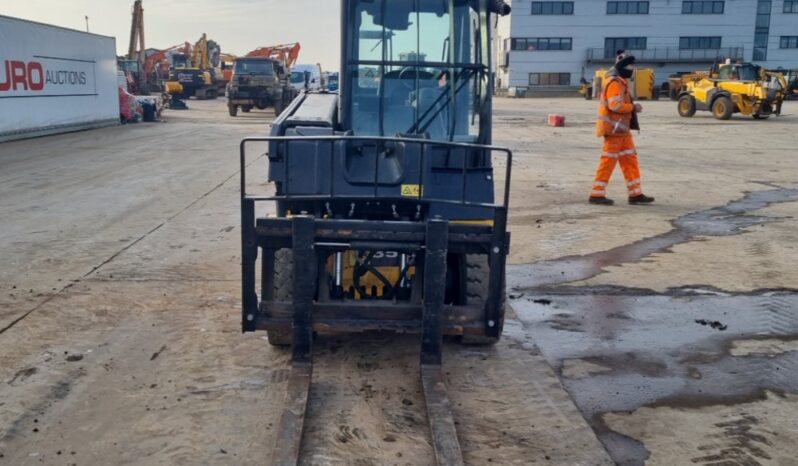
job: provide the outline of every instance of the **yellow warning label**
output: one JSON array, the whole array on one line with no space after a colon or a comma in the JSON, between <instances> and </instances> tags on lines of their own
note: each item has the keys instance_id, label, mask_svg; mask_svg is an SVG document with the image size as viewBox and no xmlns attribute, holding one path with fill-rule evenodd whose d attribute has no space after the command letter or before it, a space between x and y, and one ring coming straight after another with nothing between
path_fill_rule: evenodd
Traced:
<instances>
[{"instance_id":1,"label":"yellow warning label","mask_svg":"<svg viewBox=\"0 0 798 466\"><path fill-rule=\"evenodd\" d=\"M401 195L407 197L419 197L421 192L420 185L416 184L405 184L401 186Z\"/></svg>"}]
</instances>

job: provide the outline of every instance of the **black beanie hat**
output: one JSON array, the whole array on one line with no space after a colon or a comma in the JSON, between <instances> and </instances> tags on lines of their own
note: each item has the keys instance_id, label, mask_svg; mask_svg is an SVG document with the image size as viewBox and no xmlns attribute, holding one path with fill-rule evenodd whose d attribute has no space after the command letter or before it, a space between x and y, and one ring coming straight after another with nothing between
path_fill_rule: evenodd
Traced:
<instances>
[{"instance_id":1,"label":"black beanie hat","mask_svg":"<svg viewBox=\"0 0 798 466\"><path fill-rule=\"evenodd\" d=\"M618 50L616 54L616 62L614 66L615 68L620 69L624 68L636 62L636 58L634 56L623 50Z\"/></svg>"}]
</instances>

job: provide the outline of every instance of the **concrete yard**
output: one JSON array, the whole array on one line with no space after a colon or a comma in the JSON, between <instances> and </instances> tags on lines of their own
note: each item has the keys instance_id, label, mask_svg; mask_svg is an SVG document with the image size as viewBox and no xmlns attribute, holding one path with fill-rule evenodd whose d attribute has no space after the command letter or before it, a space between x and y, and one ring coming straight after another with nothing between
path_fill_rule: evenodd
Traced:
<instances>
[{"instance_id":1,"label":"concrete yard","mask_svg":"<svg viewBox=\"0 0 798 466\"><path fill-rule=\"evenodd\" d=\"M510 222L513 238L508 269L509 317L502 342L493 348L445 346L444 369L466 464L798 465L798 122L798 101L786 102L783 117L761 121L739 116L722 123L706 113L682 120L671 101L645 102L638 142L646 194L658 198L653 206L627 206L620 169L610 183L609 196L620 202L610 208L586 204L601 145L593 130L596 103L574 98L495 101L494 143L512 148L515 156ZM290 352L269 346L263 334L240 334L240 241L238 141L246 135L266 135L273 113L255 111L231 119L223 101L189 101L189 111L166 113L162 123L131 125L0 144L0 465L256 465L265 463L283 402ZM318 465L432 464L432 456L418 371L419 341L407 335L319 336L302 463ZM546 115L557 112L567 116L565 128L546 127ZM265 167L265 158L252 157L251 176Z\"/></svg>"}]
</instances>

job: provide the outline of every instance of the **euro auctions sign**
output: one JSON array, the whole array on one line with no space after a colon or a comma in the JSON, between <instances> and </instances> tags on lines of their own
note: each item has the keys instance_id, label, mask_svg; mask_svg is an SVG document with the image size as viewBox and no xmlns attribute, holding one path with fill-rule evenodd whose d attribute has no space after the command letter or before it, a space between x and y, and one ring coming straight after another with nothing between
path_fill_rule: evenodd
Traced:
<instances>
[{"instance_id":1,"label":"euro auctions sign","mask_svg":"<svg viewBox=\"0 0 798 466\"><path fill-rule=\"evenodd\" d=\"M96 79L96 65L95 61L76 59L71 57L39 56L27 57L29 58L7 57L0 57L0 98L51 97L82 96L97 96Z\"/></svg>"}]
</instances>

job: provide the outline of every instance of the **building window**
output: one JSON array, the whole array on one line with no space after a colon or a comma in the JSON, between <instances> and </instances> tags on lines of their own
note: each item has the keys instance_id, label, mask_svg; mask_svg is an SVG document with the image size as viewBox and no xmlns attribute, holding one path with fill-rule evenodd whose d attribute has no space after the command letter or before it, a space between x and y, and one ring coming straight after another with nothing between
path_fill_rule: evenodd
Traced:
<instances>
[{"instance_id":1,"label":"building window","mask_svg":"<svg viewBox=\"0 0 798 466\"><path fill-rule=\"evenodd\" d=\"M721 49L721 37L717 36L708 36L706 37L680 37L680 49L684 50L699 49Z\"/></svg>"},{"instance_id":2,"label":"building window","mask_svg":"<svg viewBox=\"0 0 798 466\"><path fill-rule=\"evenodd\" d=\"M785 0L784 3L784 7L783 12L786 13L798 13L798 0Z\"/></svg>"},{"instance_id":3,"label":"building window","mask_svg":"<svg viewBox=\"0 0 798 466\"><path fill-rule=\"evenodd\" d=\"M572 15L574 11L574 1L533 1L531 4L531 15Z\"/></svg>"},{"instance_id":4,"label":"building window","mask_svg":"<svg viewBox=\"0 0 798 466\"><path fill-rule=\"evenodd\" d=\"M780 41L780 48L785 49L798 49L798 36L781 36Z\"/></svg>"},{"instance_id":5,"label":"building window","mask_svg":"<svg viewBox=\"0 0 798 466\"><path fill-rule=\"evenodd\" d=\"M649 1L607 1L607 14L649 14Z\"/></svg>"},{"instance_id":6,"label":"building window","mask_svg":"<svg viewBox=\"0 0 798 466\"><path fill-rule=\"evenodd\" d=\"M682 14L724 14L724 1L720 1L712 0L714 1L701 0L699 1L682 1Z\"/></svg>"},{"instance_id":7,"label":"building window","mask_svg":"<svg viewBox=\"0 0 798 466\"><path fill-rule=\"evenodd\" d=\"M767 60L767 54L770 32L769 28L770 24L772 4L772 0L758 0L755 25L755 30L753 56L753 61L763 61Z\"/></svg>"},{"instance_id":8,"label":"building window","mask_svg":"<svg viewBox=\"0 0 798 466\"><path fill-rule=\"evenodd\" d=\"M529 73L529 86L569 86L571 81L571 73Z\"/></svg>"},{"instance_id":9,"label":"building window","mask_svg":"<svg viewBox=\"0 0 798 466\"><path fill-rule=\"evenodd\" d=\"M647 38L643 37L629 37L625 38L605 38L605 58L614 58L618 50L646 50Z\"/></svg>"},{"instance_id":10,"label":"building window","mask_svg":"<svg viewBox=\"0 0 798 466\"><path fill-rule=\"evenodd\" d=\"M517 51L553 51L572 50L572 38L514 38L512 41L512 50Z\"/></svg>"}]
</instances>

